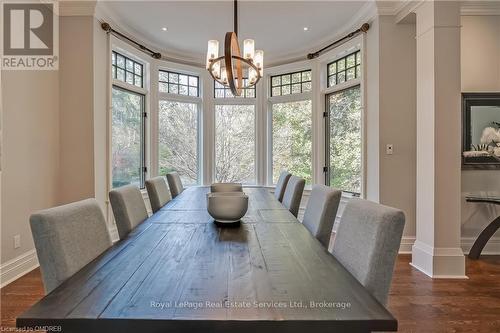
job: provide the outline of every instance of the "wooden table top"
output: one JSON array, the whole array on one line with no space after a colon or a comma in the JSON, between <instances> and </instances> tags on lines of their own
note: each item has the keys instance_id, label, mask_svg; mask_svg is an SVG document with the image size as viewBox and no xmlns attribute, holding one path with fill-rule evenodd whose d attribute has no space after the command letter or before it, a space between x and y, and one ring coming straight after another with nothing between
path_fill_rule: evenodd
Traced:
<instances>
[{"instance_id":1,"label":"wooden table top","mask_svg":"<svg viewBox=\"0 0 500 333\"><path fill-rule=\"evenodd\" d=\"M337 329L344 332L397 331L397 321L292 215L265 188L244 188L249 197L249 209L239 228L217 228L206 210L206 187L193 187L188 189L131 232L127 238L117 243L17 318L17 327L52 325L60 327L65 332L220 332L254 332L259 329L268 332L331 332Z\"/></svg>"}]
</instances>

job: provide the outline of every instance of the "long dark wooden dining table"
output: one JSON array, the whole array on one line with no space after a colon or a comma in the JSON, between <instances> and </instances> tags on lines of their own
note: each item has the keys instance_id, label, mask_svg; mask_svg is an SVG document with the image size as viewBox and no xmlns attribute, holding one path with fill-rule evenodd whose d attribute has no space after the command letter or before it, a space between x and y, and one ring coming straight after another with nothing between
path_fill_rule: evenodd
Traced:
<instances>
[{"instance_id":1,"label":"long dark wooden dining table","mask_svg":"<svg viewBox=\"0 0 500 333\"><path fill-rule=\"evenodd\" d=\"M190 187L131 232L127 238L118 242L17 318L17 327L46 327L58 332L329 332L397 331L397 320L309 233L307 229L264 188L244 188L249 197L249 208L239 228L217 228L206 209L207 187Z\"/></svg>"}]
</instances>

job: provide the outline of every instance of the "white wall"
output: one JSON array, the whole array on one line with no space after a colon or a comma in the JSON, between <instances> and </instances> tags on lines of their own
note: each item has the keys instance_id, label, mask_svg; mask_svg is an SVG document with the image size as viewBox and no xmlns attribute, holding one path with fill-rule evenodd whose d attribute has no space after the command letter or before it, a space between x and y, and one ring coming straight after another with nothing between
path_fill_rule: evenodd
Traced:
<instances>
[{"instance_id":1,"label":"white wall","mask_svg":"<svg viewBox=\"0 0 500 333\"><path fill-rule=\"evenodd\" d=\"M462 27L461 36L461 80L462 92L500 92L500 16L463 16L461 20ZM466 193L490 192L500 194L500 170L462 170L462 238L476 237L481 230L494 218L500 214L500 207L497 206L465 202ZM495 237L500 238L498 231Z\"/></svg>"},{"instance_id":2,"label":"white wall","mask_svg":"<svg viewBox=\"0 0 500 333\"><path fill-rule=\"evenodd\" d=\"M59 160L59 116L58 93L59 79L57 71L2 71L1 79L3 140L1 162L2 166L1 195L2 201L1 224L1 263L3 264L33 249L34 247L28 222L29 216L33 211L53 206L57 203ZM14 249L13 235L21 235L21 248Z\"/></svg>"}]
</instances>

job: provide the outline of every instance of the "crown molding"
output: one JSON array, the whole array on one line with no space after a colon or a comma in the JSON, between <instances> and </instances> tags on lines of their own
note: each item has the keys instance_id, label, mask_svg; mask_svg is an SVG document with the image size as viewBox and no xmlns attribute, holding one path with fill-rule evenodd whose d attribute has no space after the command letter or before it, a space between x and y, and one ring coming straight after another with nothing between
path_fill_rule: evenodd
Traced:
<instances>
[{"instance_id":1,"label":"crown molding","mask_svg":"<svg viewBox=\"0 0 500 333\"><path fill-rule=\"evenodd\" d=\"M97 1L91 0L65 0L63 1L59 1L59 16L94 16Z\"/></svg>"},{"instance_id":2,"label":"crown molding","mask_svg":"<svg viewBox=\"0 0 500 333\"><path fill-rule=\"evenodd\" d=\"M463 1L461 7L461 15L466 16L485 16L489 15L493 16L500 15L500 2L496 1Z\"/></svg>"}]
</instances>

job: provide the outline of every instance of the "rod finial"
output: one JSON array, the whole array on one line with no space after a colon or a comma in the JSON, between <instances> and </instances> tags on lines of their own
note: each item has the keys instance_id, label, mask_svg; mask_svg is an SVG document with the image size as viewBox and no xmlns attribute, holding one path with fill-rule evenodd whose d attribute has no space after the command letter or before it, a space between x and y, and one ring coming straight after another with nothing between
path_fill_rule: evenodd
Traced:
<instances>
[{"instance_id":1,"label":"rod finial","mask_svg":"<svg viewBox=\"0 0 500 333\"><path fill-rule=\"evenodd\" d=\"M161 57L161 53L155 52L153 54L152 52L152 57L155 59L161 59L162 55Z\"/></svg>"},{"instance_id":2,"label":"rod finial","mask_svg":"<svg viewBox=\"0 0 500 333\"><path fill-rule=\"evenodd\" d=\"M308 58L309 60L317 58L319 55L319 53L317 52L313 53L309 53L307 56L307 60Z\"/></svg>"},{"instance_id":3,"label":"rod finial","mask_svg":"<svg viewBox=\"0 0 500 333\"><path fill-rule=\"evenodd\" d=\"M111 26L106 22L102 22L101 24L101 28L105 31L109 33L110 31L111 33Z\"/></svg>"},{"instance_id":4,"label":"rod finial","mask_svg":"<svg viewBox=\"0 0 500 333\"><path fill-rule=\"evenodd\" d=\"M369 30L370 26L368 23L364 23L361 27L360 30L363 32L367 32Z\"/></svg>"}]
</instances>

